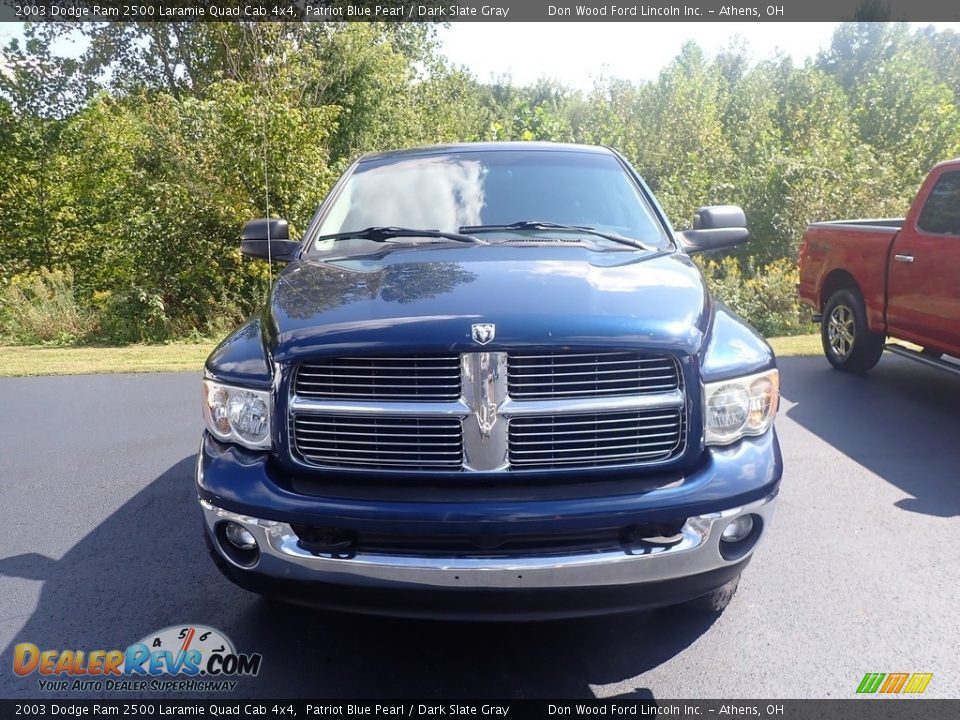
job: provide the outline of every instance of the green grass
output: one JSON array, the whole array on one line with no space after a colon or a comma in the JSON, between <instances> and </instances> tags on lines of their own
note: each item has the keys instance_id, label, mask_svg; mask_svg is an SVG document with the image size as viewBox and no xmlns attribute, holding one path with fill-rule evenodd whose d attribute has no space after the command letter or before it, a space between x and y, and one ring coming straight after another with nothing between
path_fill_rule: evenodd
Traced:
<instances>
[{"instance_id":1,"label":"green grass","mask_svg":"<svg viewBox=\"0 0 960 720\"><path fill-rule=\"evenodd\" d=\"M216 342L204 343L137 344L117 347L68 347L0 346L0 377L55 375L189 371L199 372ZM819 334L774 338L769 340L777 355L783 357L822 354Z\"/></svg>"},{"instance_id":2,"label":"green grass","mask_svg":"<svg viewBox=\"0 0 960 720\"><path fill-rule=\"evenodd\" d=\"M768 341L778 357L809 356L821 355L823 351L821 343L821 338L819 332L814 334L773 338L769 338Z\"/></svg>"},{"instance_id":3,"label":"green grass","mask_svg":"<svg viewBox=\"0 0 960 720\"><path fill-rule=\"evenodd\" d=\"M202 343L136 344L117 347L49 347L27 346L0 346L0 376L14 377L21 376L159 372L180 371L200 371L206 358L217 343Z\"/></svg>"}]
</instances>

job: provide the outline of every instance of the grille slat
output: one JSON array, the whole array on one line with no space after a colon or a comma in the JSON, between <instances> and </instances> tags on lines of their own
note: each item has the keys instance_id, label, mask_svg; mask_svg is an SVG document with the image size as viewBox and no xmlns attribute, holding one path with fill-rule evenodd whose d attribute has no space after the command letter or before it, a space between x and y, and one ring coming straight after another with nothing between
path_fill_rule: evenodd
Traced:
<instances>
[{"instance_id":1,"label":"grille slat","mask_svg":"<svg viewBox=\"0 0 960 720\"><path fill-rule=\"evenodd\" d=\"M633 372L632 368L628 369L600 370L593 370L578 372L564 372L564 377L587 376L621 374L625 374ZM524 372L521 378L517 378L517 382L536 382L535 378L553 378L556 372L542 373L530 373ZM656 369L660 371L667 371L670 367L665 365ZM670 377L673 376L669 374L664 377Z\"/></svg>"},{"instance_id":2,"label":"grille slat","mask_svg":"<svg viewBox=\"0 0 960 720\"><path fill-rule=\"evenodd\" d=\"M611 428L597 429L593 431L596 434L622 433L630 428L619 427L617 428ZM551 431L550 435L553 437L568 435L577 435L582 434L582 430L565 430L561 431ZM655 425L644 425L643 429L658 429L675 428L674 424L659 424ZM652 434L647 436L654 436ZM675 434L672 432L669 434Z\"/></svg>"},{"instance_id":3,"label":"grille slat","mask_svg":"<svg viewBox=\"0 0 960 720\"><path fill-rule=\"evenodd\" d=\"M441 458L455 455L459 457L459 451L424 450L424 445L420 444L416 453L412 453L408 450L385 450L379 445L375 445L369 448L350 448L336 447L337 453L351 453L364 454L368 456L374 453L379 456L402 456L406 457L412 454L419 456L421 460L425 457L432 458ZM309 446L301 445L300 447L306 452L316 451L323 452L329 450L329 446L323 445L315 445Z\"/></svg>"},{"instance_id":4,"label":"grille slat","mask_svg":"<svg viewBox=\"0 0 960 720\"><path fill-rule=\"evenodd\" d=\"M682 405L683 379L678 360L671 354L619 351L506 353L506 393L514 410L502 419L510 469L538 470L649 465L679 458L686 445L686 412ZM462 412L465 402L472 409L474 387L465 387L460 355L425 356L327 358L302 364L294 370L290 431L293 454L303 462L320 467L426 471L458 471L476 465L465 457ZM656 394L637 404L621 398Z\"/></svg>"},{"instance_id":5,"label":"grille slat","mask_svg":"<svg viewBox=\"0 0 960 720\"><path fill-rule=\"evenodd\" d=\"M658 460L663 457L663 453L657 452L635 453L631 452L617 455L605 455L592 457L586 456L575 458L552 458L547 461L531 461L524 463L514 463L518 465L524 465L526 469L533 469L536 465L545 468L562 465L569 466L592 466L627 465L646 460Z\"/></svg>"},{"instance_id":6,"label":"grille slat","mask_svg":"<svg viewBox=\"0 0 960 720\"><path fill-rule=\"evenodd\" d=\"M550 416L546 418L512 418L509 425L509 458L511 466L521 468L547 468L558 465L591 467L662 461L678 456L682 452L685 442L685 424L680 409L672 411L661 410Z\"/></svg>"},{"instance_id":7,"label":"grille slat","mask_svg":"<svg viewBox=\"0 0 960 720\"><path fill-rule=\"evenodd\" d=\"M311 399L367 399L373 401L401 401L440 402L456 400L461 393L460 364L459 354L441 356L423 356L415 355L404 357L332 358L299 365L294 383L295 393L300 397Z\"/></svg>"},{"instance_id":8,"label":"grille slat","mask_svg":"<svg viewBox=\"0 0 960 720\"><path fill-rule=\"evenodd\" d=\"M566 380L560 381L554 380L550 383L554 386L585 385L592 385L596 383L596 379L591 380L585 379L583 380ZM658 380L675 379L675 375L668 374L666 375L651 375L645 376L644 380ZM633 378L604 378L601 382L624 382L631 381ZM536 381L529 382L519 381L515 381L515 385L519 386L530 385L539 385L540 383ZM564 377L569 377L565 373ZM665 387L670 384L664 384Z\"/></svg>"},{"instance_id":9,"label":"grille slat","mask_svg":"<svg viewBox=\"0 0 960 720\"><path fill-rule=\"evenodd\" d=\"M351 440L337 439L337 445L354 445L363 446L358 450L363 451L370 448L389 447L409 447L409 442L402 442L384 441L379 438L383 436L378 435L377 440ZM324 447L325 445L322 438L317 438L312 440L309 438L302 438L299 447L304 448L309 446ZM425 442L421 441L419 447L432 447L449 448L450 442Z\"/></svg>"},{"instance_id":10,"label":"grille slat","mask_svg":"<svg viewBox=\"0 0 960 720\"><path fill-rule=\"evenodd\" d=\"M604 437L595 437L588 442L597 445L615 442L624 442L629 441L637 444L636 433L630 434L615 435ZM542 444L553 445L567 445L587 442L581 438L572 437L568 438L560 437L558 440L557 435L562 435L562 433L554 433L550 435L550 440L544 440ZM644 433L644 438L654 438L667 437L676 439L678 433L675 429L671 431L663 433ZM517 434L515 439L520 440L533 444L538 444L542 441L537 441L537 436L525 436L521 434Z\"/></svg>"},{"instance_id":11,"label":"grille slat","mask_svg":"<svg viewBox=\"0 0 960 720\"><path fill-rule=\"evenodd\" d=\"M346 463L341 456L331 455L317 455L311 454L308 459L315 464L335 467L352 467L356 466L368 468L385 469L426 469L424 461L393 458L388 463L378 459L362 458L352 458ZM432 463L430 469L459 470L460 463Z\"/></svg>"},{"instance_id":12,"label":"grille slat","mask_svg":"<svg viewBox=\"0 0 960 720\"><path fill-rule=\"evenodd\" d=\"M564 454L577 453L582 456L586 454L592 457L599 457L601 452L621 450L660 452L656 448L675 445L675 440L664 442L638 443L615 445L590 445L586 447L572 448L557 447L541 450L512 450L512 457L534 455L551 457L557 454Z\"/></svg>"},{"instance_id":13,"label":"grille slat","mask_svg":"<svg viewBox=\"0 0 960 720\"><path fill-rule=\"evenodd\" d=\"M297 429L300 435L325 435L329 433L329 430L308 430L302 427ZM410 436L400 433L388 433L378 432L377 435L380 438L407 438ZM350 436L367 437L366 433L343 431L338 431L338 435L345 436ZM432 434L431 438L458 438L459 434Z\"/></svg>"},{"instance_id":14,"label":"grille slat","mask_svg":"<svg viewBox=\"0 0 960 720\"><path fill-rule=\"evenodd\" d=\"M292 417L292 433L295 452L306 461L313 464L341 467L361 467L388 469L460 469L463 462L462 427L459 418L403 418L384 416L341 416L305 415Z\"/></svg>"},{"instance_id":15,"label":"grille slat","mask_svg":"<svg viewBox=\"0 0 960 720\"><path fill-rule=\"evenodd\" d=\"M636 424L636 420L632 418L625 419L619 418L576 421L578 420L569 421L561 416L556 416L544 422L537 422L524 420L524 428L553 428L559 426L595 425L614 424ZM643 420L668 420L674 418L675 414L665 414L661 415L651 415ZM598 418L603 417L598 415Z\"/></svg>"},{"instance_id":16,"label":"grille slat","mask_svg":"<svg viewBox=\"0 0 960 720\"><path fill-rule=\"evenodd\" d=\"M315 373L305 373L301 372L299 378L301 382L316 384L324 384L338 379L357 380L369 380L371 375L358 375L342 373L327 373L323 374ZM459 375L443 375L429 376L421 374L417 377L422 380L427 380L459 385ZM406 380L408 376L403 374L389 375L384 373L377 376L379 380L397 381L398 380Z\"/></svg>"},{"instance_id":17,"label":"grille slat","mask_svg":"<svg viewBox=\"0 0 960 720\"><path fill-rule=\"evenodd\" d=\"M611 352L538 354L512 353L508 355L508 390L511 397L518 400L531 399L606 397L667 392L681 388L680 366L672 356L616 351Z\"/></svg>"},{"instance_id":18,"label":"grille slat","mask_svg":"<svg viewBox=\"0 0 960 720\"><path fill-rule=\"evenodd\" d=\"M299 387L326 387L333 384L340 388L357 388L367 390L380 390L387 389L391 390L399 388L409 388L409 383L402 383L396 384L383 382L384 378L376 378L376 384L374 388L373 383L356 383L337 381L334 383L305 381L301 379L299 382ZM460 387L460 382L452 383L433 383L428 388L442 390L449 388L456 388L458 391ZM346 392L358 392L355 390L350 390Z\"/></svg>"}]
</instances>

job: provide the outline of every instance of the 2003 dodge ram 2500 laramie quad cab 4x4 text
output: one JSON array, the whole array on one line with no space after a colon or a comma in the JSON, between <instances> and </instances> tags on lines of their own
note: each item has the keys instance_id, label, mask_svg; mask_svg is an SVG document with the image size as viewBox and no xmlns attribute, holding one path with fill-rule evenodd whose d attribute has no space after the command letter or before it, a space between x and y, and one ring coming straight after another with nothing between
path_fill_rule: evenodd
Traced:
<instances>
[{"instance_id":1,"label":"2003 dodge ram 2500 laramie quad cab 4x4 text","mask_svg":"<svg viewBox=\"0 0 960 720\"><path fill-rule=\"evenodd\" d=\"M960 278L960 159L936 165L923 183L905 219L827 221L810 225L802 238L799 255L800 281L798 289L801 299L815 310L827 359L839 370L863 373L877 364L884 349L938 368L960 373ZM885 344L887 336L921 346L921 352L898 344Z\"/></svg>"},{"instance_id":2,"label":"2003 dodge ram 2500 laramie quad cab 4x4 text","mask_svg":"<svg viewBox=\"0 0 960 720\"><path fill-rule=\"evenodd\" d=\"M221 572L241 587L285 600L359 612L443 618L553 618L684 603L716 611L724 609L769 522L783 469L773 422L780 394L773 352L757 333L710 295L689 253L734 245L748 237L743 211L731 205L700 208L689 231L675 232L647 186L623 158L606 148L530 143L435 147L366 156L351 166L320 207L299 242L290 241L285 220L253 220L243 228L242 250L249 256L287 262L262 313L224 340L207 360L203 389L204 432L195 475L209 549Z\"/></svg>"}]
</instances>

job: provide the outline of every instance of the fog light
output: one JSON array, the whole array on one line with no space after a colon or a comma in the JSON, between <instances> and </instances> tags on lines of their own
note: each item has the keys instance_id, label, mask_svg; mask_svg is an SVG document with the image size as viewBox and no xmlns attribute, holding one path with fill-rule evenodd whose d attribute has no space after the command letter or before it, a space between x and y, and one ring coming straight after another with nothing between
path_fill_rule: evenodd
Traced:
<instances>
[{"instance_id":1,"label":"fog light","mask_svg":"<svg viewBox=\"0 0 960 720\"><path fill-rule=\"evenodd\" d=\"M238 549L243 550L251 550L256 548L256 541L254 537L248 530L238 523L230 522L226 524L225 533L226 538L229 543Z\"/></svg>"},{"instance_id":2,"label":"fog light","mask_svg":"<svg viewBox=\"0 0 960 720\"><path fill-rule=\"evenodd\" d=\"M749 535L753 528L754 523L751 515L743 515L733 520L726 526L722 532L721 539L728 542L737 542L745 538Z\"/></svg>"}]
</instances>

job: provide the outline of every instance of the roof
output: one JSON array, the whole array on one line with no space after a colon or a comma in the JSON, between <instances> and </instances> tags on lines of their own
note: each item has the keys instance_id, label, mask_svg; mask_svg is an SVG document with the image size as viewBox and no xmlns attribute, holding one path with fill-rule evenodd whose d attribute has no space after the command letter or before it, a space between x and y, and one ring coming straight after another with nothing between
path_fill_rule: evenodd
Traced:
<instances>
[{"instance_id":1,"label":"roof","mask_svg":"<svg viewBox=\"0 0 960 720\"><path fill-rule=\"evenodd\" d=\"M612 151L605 147L590 145L532 141L513 142L485 142L463 143L427 146L366 154L360 158L360 162L390 158L417 157L449 153L507 151L577 152L599 154L612 154Z\"/></svg>"}]
</instances>

